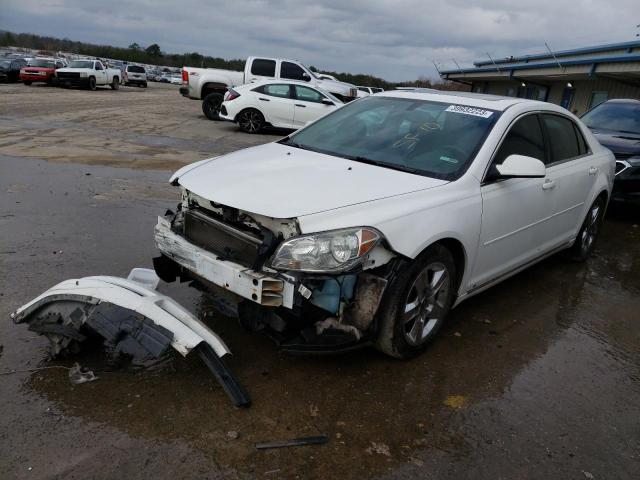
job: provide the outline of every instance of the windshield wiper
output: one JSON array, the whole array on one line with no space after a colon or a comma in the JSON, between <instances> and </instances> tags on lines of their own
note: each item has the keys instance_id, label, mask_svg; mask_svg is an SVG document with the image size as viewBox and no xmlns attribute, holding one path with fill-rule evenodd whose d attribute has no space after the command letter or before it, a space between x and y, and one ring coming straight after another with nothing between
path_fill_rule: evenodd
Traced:
<instances>
[{"instance_id":1,"label":"windshield wiper","mask_svg":"<svg viewBox=\"0 0 640 480\"><path fill-rule=\"evenodd\" d=\"M278 143L296 148L297 148L310 151L317 151L305 145L297 143L292 141L289 136L288 136L283 139L278 142Z\"/></svg>"},{"instance_id":2,"label":"windshield wiper","mask_svg":"<svg viewBox=\"0 0 640 480\"><path fill-rule=\"evenodd\" d=\"M410 173L425 175L420 169L414 168L402 165L392 164L375 160L362 156L354 156L344 155L343 157L350 160L371 165L387 168Z\"/></svg>"}]
</instances>

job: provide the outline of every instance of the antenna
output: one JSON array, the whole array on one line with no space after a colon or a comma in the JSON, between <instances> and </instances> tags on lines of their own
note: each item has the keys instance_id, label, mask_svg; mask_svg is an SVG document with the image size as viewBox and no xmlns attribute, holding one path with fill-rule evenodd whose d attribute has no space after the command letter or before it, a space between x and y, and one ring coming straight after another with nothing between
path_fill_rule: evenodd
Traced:
<instances>
[{"instance_id":1,"label":"antenna","mask_svg":"<svg viewBox=\"0 0 640 480\"><path fill-rule=\"evenodd\" d=\"M500 68L499 67L495 61L493 59L487 51L486 53L488 57L496 68L499 73L501 72Z\"/></svg>"},{"instance_id":2,"label":"antenna","mask_svg":"<svg viewBox=\"0 0 640 480\"><path fill-rule=\"evenodd\" d=\"M563 70L564 70L562 66L558 60L556 56L549 46L545 40L545 45L549 52L552 56L558 65L559 68Z\"/></svg>"},{"instance_id":3,"label":"antenna","mask_svg":"<svg viewBox=\"0 0 640 480\"><path fill-rule=\"evenodd\" d=\"M457 67L459 71L459 73L462 73L462 69L461 68L457 62L453 57L452 60L454 62Z\"/></svg>"},{"instance_id":4,"label":"antenna","mask_svg":"<svg viewBox=\"0 0 640 480\"><path fill-rule=\"evenodd\" d=\"M432 62L439 76L441 76L440 71L435 61L436 60L432 60Z\"/></svg>"}]
</instances>

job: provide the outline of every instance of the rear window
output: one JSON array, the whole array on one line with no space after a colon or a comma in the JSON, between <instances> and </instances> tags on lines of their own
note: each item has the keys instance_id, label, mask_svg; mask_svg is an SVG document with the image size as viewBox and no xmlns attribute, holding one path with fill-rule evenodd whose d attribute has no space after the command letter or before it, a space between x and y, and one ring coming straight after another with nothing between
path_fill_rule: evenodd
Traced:
<instances>
[{"instance_id":1,"label":"rear window","mask_svg":"<svg viewBox=\"0 0 640 480\"><path fill-rule=\"evenodd\" d=\"M575 128L572 121L567 118L557 115L543 114L542 119L548 134L548 141L552 155L551 162L557 162L576 157L581 155Z\"/></svg>"},{"instance_id":2,"label":"rear window","mask_svg":"<svg viewBox=\"0 0 640 480\"><path fill-rule=\"evenodd\" d=\"M254 59L251 68L251 74L256 75L270 77L275 77L276 62L274 60L260 59Z\"/></svg>"},{"instance_id":3,"label":"rear window","mask_svg":"<svg viewBox=\"0 0 640 480\"><path fill-rule=\"evenodd\" d=\"M137 66L128 66L127 69L128 72L137 73L145 73L145 71L143 67Z\"/></svg>"}]
</instances>

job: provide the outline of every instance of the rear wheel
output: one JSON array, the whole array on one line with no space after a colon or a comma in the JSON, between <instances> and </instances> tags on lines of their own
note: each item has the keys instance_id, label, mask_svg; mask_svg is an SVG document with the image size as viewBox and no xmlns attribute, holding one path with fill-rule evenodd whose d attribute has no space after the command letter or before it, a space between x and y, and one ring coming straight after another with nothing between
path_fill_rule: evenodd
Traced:
<instances>
[{"instance_id":1,"label":"rear wheel","mask_svg":"<svg viewBox=\"0 0 640 480\"><path fill-rule=\"evenodd\" d=\"M111 86L112 90L118 90L120 85L118 77L114 77L110 86Z\"/></svg>"},{"instance_id":2,"label":"rear wheel","mask_svg":"<svg viewBox=\"0 0 640 480\"><path fill-rule=\"evenodd\" d=\"M219 93L210 93L204 97L202 104L202 108L203 112L208 119L213 120L219 120L219 115L221 106L223 99L223 95Z\"/></svg>"},{"instance_id":3,"label":"rear wheel","mask_svg":"<svg viewBox=\"0 0 640 480\"><path fill-rule=\"evenodd\" d=\"M237 121L242 131L253 134L257 133L263 128L265 121L264 117L258 110L252 109L248 109L239 113L237 117Z\"/></svg>"},{"instance_id":4,"label":"rear wheel","mask_svg":"<svg viewBox=\"0 0 640 480\"><path fill-rule=\"evenodd\" d=\"M97 90L96 89L96 81L95 77L89 77L88 84L88 88L93 91Z\"/></svg>"},{"instance_id":5,"label":"rear wheel","mask_svg":"<svg viewBox=\"0 0 640 480\"><path fill-rule=\"evenodd\" d=\"M575 243L569 250L569 255L572 260L582 262L586 260L591 254L595 246L595 242L600 231L605 209L605 199L600 195L593 203L590 208L578 234Z\"/></svg>"},{"instance_id":6,"label":"rear wheel","mask_svg":"<svg viewBox=\"0 0 640 480\"><path fill-rule=\"evenodd\" d=\"M24 85L29 86L33 83L30 81L23 81Z\"/></svg>"},{"instance_id":7,"label":"rear wheel","mask_svg":"<svg viewBox=\"0 0 640 480\"><path fill-rule=\"evenodd\" d=\"M433 245L402 270L387 290L380 312L380 327L377 343L378 350L397 358L410 358L424 350L440 329L452 305L457 284L456 279L456 267L451 251L440 245Z\"/></svg>"}]
</instances>

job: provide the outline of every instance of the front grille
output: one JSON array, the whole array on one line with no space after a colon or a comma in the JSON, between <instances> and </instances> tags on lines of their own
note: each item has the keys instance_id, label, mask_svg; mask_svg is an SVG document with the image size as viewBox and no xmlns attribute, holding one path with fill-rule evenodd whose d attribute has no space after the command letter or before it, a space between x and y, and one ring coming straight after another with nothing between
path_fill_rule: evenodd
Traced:
<instances>
[{"instance_id":1,"label":"front grille","mask_svg":"<svg viewBox=\"0 0 640 480\"><path fill-rule=\"evenodd\" d=\"M80 73L78 72L58 72L56 76L60 79L70 79L68 80L75 79L79 79L80 77Z\"/></svg>"},{"instance_id":2,"label":"front grille","mask_svg":"<svg viewBox=\"0 0 640 480\"><path fill-rule=\"evenodd\" d=\"M202 212L195 210L187 210L184 216L184 236L193 243L221 257L252 268L258 260L260 247L262 240L256 236L244 232L210 217Z\"/></svg>"}]
</instances>

